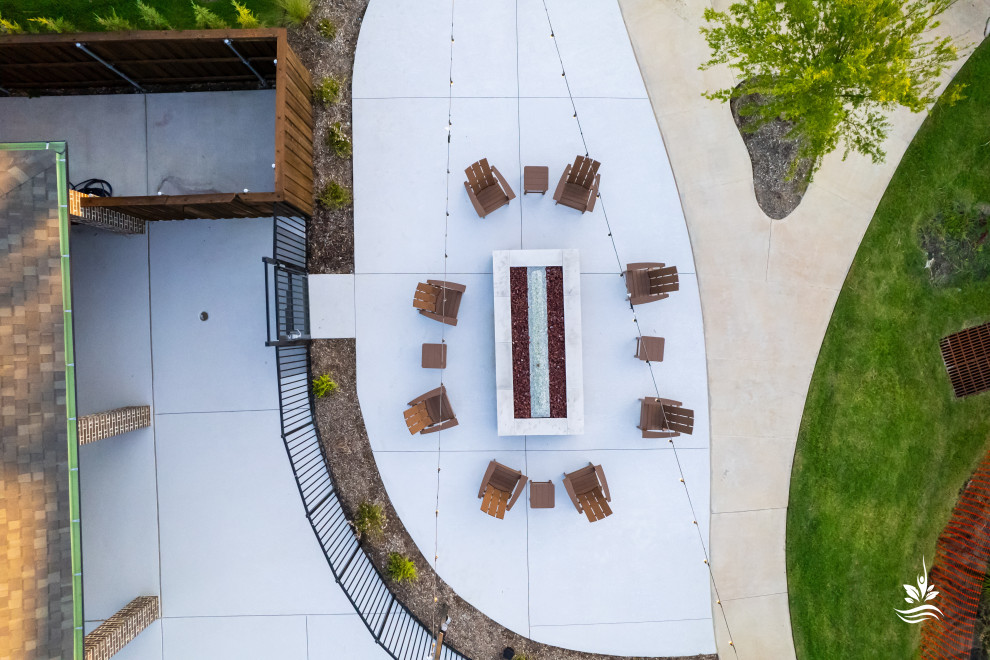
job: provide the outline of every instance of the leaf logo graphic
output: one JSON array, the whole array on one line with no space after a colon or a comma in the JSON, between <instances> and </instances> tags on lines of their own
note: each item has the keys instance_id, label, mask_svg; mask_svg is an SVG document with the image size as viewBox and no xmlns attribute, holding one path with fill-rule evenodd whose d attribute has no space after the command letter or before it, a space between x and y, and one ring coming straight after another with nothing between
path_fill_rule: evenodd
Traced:
<instances>
[{"instance_id":1,"label":"leaf logo graphic","mask_svg":"<svg viewBox=\"0 0 990 660\"><path fill-rule=\"evenodd\" d=\"M902 585L907 593L905 600L909 605L917 605L915 607L904 610L894 610L902 621L911 624L919 623L927 618L940 619L943 613L935 606L926 603L937 597L939 593L928 583L926 562L923 556L923 572L917 579L917 587L909 584Z\"/></svg>"}]
</instances>

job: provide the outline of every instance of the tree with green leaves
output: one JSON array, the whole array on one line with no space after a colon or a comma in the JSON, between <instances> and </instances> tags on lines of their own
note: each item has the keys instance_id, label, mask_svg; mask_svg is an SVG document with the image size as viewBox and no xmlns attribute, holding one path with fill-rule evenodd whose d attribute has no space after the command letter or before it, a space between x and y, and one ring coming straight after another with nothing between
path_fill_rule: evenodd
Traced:
<instances>
[{"instance_id":1,"label":"tree with green leaves","mask_svg":"<svg viewBox=\"0 0 990 660\"><path fill-rule=\"evenodd\" d=\"M819 168L823 156L842 146L845 158L852 150L868 156L877 164L885 158L882 145L891 127L885 113L900 105L920 113L937 99L940 75L957 57L957 49L950 37L934 37L928 32L939 25L938 18L955 0L739 0L726 11L704 10L708 25L700 29L713 54L700 68L704 69L726 63L742 81L738 86L705 93L708 98L724 102L740 97L759 98L759 103L744 104L739 113L755 118L746 130L753 130L770 121L783 120L792 124L788 137L799 142L798 158L811 159L811 173Z\"/></svg>"}]
</instances>

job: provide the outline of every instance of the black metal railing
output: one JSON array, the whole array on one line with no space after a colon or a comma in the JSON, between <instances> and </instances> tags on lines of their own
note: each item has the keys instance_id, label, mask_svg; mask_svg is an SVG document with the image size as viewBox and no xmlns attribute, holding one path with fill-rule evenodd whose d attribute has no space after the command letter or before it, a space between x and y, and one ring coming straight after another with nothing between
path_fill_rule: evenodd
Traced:
<instances>
[{"instance_id":1,"label":"black metal railing","mask_svg":"<svg viewBox=\"0 0 990 660\"><path fill-rule=\"evenodd\" d=\"M318 540L335 579L377 643L395 660L421 660L434 657L434 636L392 593L358 541L340 503L315 421L313 399L310 386L311 370L307 336L289 344L275 343L282 437L307 517ZM281 234L277 216L273 261L296 269L305 268L306 223L288 225L295 229ZM438 657L444 660L469 660L448 647L442 647ZM298 243L293 237L302 236L301 258L294 256Z\"/></svg>"},{"instance_id":2,"label":"black metal railing","mask_svg":"<svg viewBox=\"0 0 990 660\"><path fill-rule=\"evenodd\" d=\"M265 271L267 346L290 346L304 343L310 338L308 278L306 268L307 247L306 242L306 218L279 215L280 206L276 205L273 221L273 257L264 257Z\"/></svg>"}]
</instances>

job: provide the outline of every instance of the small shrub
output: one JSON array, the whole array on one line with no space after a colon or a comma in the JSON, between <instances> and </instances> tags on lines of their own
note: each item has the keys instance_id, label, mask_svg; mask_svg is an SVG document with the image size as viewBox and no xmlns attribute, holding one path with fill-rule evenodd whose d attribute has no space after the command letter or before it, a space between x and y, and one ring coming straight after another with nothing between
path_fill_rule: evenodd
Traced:
<instances>
[{"instance_id":1,"label":"small shrub","mask_svg":"<svg viewBox=\"0 0 990 660\"><path fill-rule=\"evenodd\" d=\"M158 10L140 0L137 0L136 4L140 17L140 21L150 29L157 30L171 30L172 26Z\"/></svg>"},{"instance_id":2,"label":"small shrub","mask_svg":"<svg viewBox=\"0 0 990 660\"><path fill-rule=\"evenodd\" d=\"M318 378L313 380L313 387L314 395L318 398L324 398L327 394L335 392L338 388L338 384L332 380L329 374L324 374Z\"/></svg>"},{"instance_id":3,"label":"small shrub","mask_svg":"<svg viewBox=\"0 0 990 660\"><path fill-rule=\"evenodd\" d=\"M956 286L969 282L990 279L990 246L988 242L990 207L984 204L968 205L958 204L950 210L940 213L921 226L919 234L921 246L925 250L933 284L937 286Z\"/></svg>"},{"instance_id":4,"label":"small shrub","mask_svg":"<svg viewBox=\"0 0 990 660\"><path fill-rule=\"evenodd\" d=\"M352 196L350 191L336 182L332 181L326 185L317 198L317 201L329 210L336 210L344 207L348 205L352 202Z\"/></svg>"},{"instance_id":5,"label":"small shrub","mask_svg":"<svg viewBox=\"0 0 990 660\"><path fill-rule=\"evenodd\" d=\"M529 656L522 654L517 654L513 656L512 660L531 660Z\"/></svg>"},{"instance_id":6,"label":"small shrub","mask_svg":"<svg viewBox=\"0 0 990 660\"><path fill-rule=\"evenodd\" d=\"M30 18L28 20L38 24L41 28L50 32L60 33L64 33L77 31L77 28L69 21L61 17L53 19L44 17Z\"/></svg>"},{"instance_id":7,"label":"small shrub","mask_svg":"<svg viewBox=\"0 0 990 660\"><path fill-rule=\"evenodd\" d=\"M285 13L287 22L296 25L300 25L306 21L312 11L312 0L278 0L278 5Z\"/></svg>"},{"instance_id":8,"label":"small shrub","mask_svg":"<svg viewBox=\"0 0 990 660\"><path fill-rule=\"evenodd\" d=\"M106 31L119 31L134 30L134 25L124 18L117 15L115 9L111 9L111 13L107 16L102 17L94 14L96 22Z\"/></svg>"},{"instance_id":9,"label":"small shrub","mask_svg":"<svg viewBox=\"0 0 990 660\"><path fill-rule=\"evenodd\" d=\"M240 3L235 0L231 0L233 6L237 14L236 21L241 28L246 29L258 28L262 26L260 21L255 16L251 10L246 6Z\"/></svg>"},{"instance_id":10,"label":"small shrub","mask_svg":"<svg viewBox=\"0 0 990 660\"><path fill-rule=\"evenodd\" d=\"M330 128L327 134L326 141L328 147L340 158L347 158L351 156L352 150L351 142L342 129L340 122L335 122Z\"/></svg>"},{"instance_id":11,"label":"small shrub","mask_svg":"<svg viewBox=\"0 0 990 660\"><path fill-rule=\"evenodd\" d=\"M229 27L225 21L212 11L205 7L192 2L191 4L193 9L195 24L198 29L221 29Z\"/></svg>"},{"instance_id":12,"label":"small shrub","mask_svg":"<svg viewBox=\"0 0 990 660\"><path fill-rule=\"evenodd\" d=\"M5 19L0 15L0 34L18 34L24 31L22 27L17 22Z\"/></svg>"},{"instance_id":13,"label":"small shrub","mask_svg":"<svg viewBox=\"0 0 990 660\"><path fill-rule=\"evenodd\" d=\"M337 27L334 21L327 19L321 19L318 24L318 30L322 37L328 40L332 40L335 38L337 31Z\"/></svg>"},{"instance_id":14,"label":"small shrub","mask_svg":"<svg viewBox=\"0 0 990 660\"><path fill-rule=\"evenodd\" d=\"M324 104L337 103L340 99L341 82L331 75L323 78L318 85L314 86L313 95L314 100Z\"/></svg>"},{"instance_id":15,"label":"small shrub","mask_svg":"<svg viewBox=\"0 0 990 660\"><path fill-rule=\"evenodd\" d=\"M359 506L353 521L353 526L359 538L367 537L372 540L378 539L383 536L385 523L387 522L384 512L381 506L367 502L362 502Z\"/></svg>"},{"instance_id":16,"label":"small shrub","mask_svg":"<svg viewBox=\"0 0 990 660\"><path fill-rule=\"evenodd\" d=\"M407 581L412 582L417 580L418 576L414 563L410 559L399 553L391 552L389 556L387 571L392 580L399 583Z\"/></svg>"}]
</instances>

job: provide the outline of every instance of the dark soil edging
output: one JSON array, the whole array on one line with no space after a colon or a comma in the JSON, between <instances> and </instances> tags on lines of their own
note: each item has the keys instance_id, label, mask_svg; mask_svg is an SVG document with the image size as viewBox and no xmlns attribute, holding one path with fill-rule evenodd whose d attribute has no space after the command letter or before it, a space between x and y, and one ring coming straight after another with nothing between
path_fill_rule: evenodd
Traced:
<instances>
[{"instance_id":1,"label":"dark soil edging","mask_svg":"<svg viewBox=\"0 0 990 660\"><path fill-rule=\"evenodd\" d=\"M792 177L787 179L800 147L799 142L785 137L792 127L790 122L779 119L765 123L752 131L746 129L757 122L755 115L741 116L739 110L751 103L760 104L764 97L758 94L753 94L730 99L730 107L733 118L749 154L752 166L754 191L757 203L768 217L779 220L785 218L798 207L807 189L812 161L804 158L795 168Z\"/></svg>"}]
</instances>

